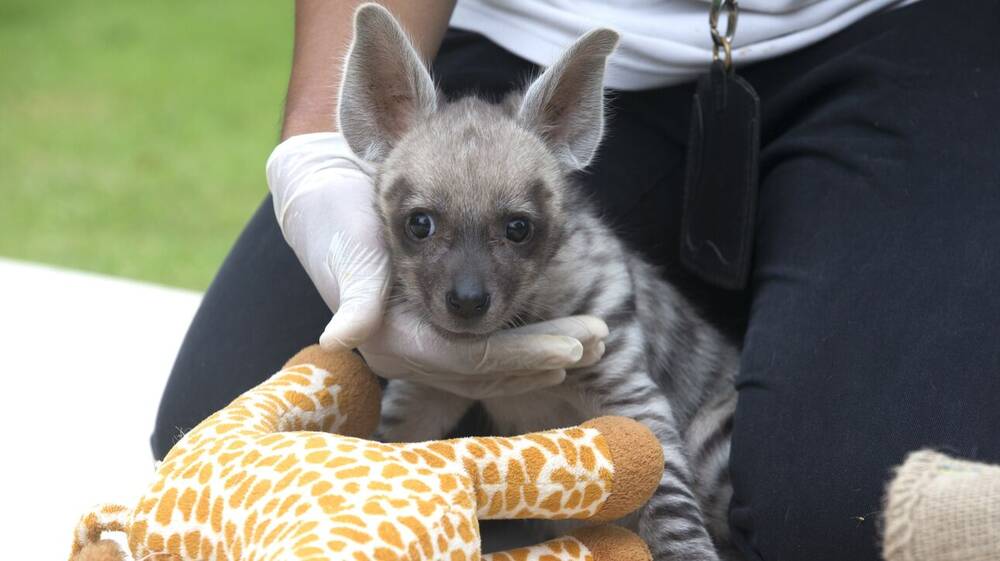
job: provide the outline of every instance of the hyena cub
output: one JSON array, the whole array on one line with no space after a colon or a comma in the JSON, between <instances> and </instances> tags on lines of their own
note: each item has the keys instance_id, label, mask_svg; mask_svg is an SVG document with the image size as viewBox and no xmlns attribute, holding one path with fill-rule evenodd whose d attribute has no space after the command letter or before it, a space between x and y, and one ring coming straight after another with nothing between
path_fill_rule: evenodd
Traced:
<instances>
[{"instance_id":1,"label":"hyena cub","mask_svg":"<svg viewBox=\"0 0 1000 561\"><path fill-rule=\"evenodd\" d=\"M404 32L386 10L367 4L356 13L355 38L346 65L339 110L341 129L354 152L377 164L377 211L382 218L395 276L394 312L413 314L432 329L453 338L485 334L525 321L588 314L603 318L611 328L603 358L593 366L571 371L563 384L527 395L482 400L482 405L499 431L510 434L571 425L601 415L623 415L644 422L663 442L666 470L657 491L634 522L658 560L713 560L728 554L726 512L731 492L727 469L737 353L651 266L623 245L569 180L570 173L589 165L601 140L604 120L602 81L607 57L616 46L618 34L604 28L587 33L523 92L494 105L473 97L444 102ZM397 442L444 437L473 402L414 383L392 381L385 392L381 437Z\"/></svg>"}]
</instances>

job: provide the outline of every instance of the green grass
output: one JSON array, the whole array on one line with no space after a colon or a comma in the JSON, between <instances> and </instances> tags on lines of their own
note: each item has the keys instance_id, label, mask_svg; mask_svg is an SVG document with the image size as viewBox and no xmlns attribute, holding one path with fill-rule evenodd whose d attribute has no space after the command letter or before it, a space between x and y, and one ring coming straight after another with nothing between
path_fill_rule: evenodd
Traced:
<instances>
[{"instance_id":1,"label":"green grass","mask_svg":"<svg viewBox=\"0 0 1000 561\"><path fill-rule=\"evenodd\" d=\"M291 51L292 1L236 2L228 0L59 0L0 0L0 256L44 262L195 289L205 288L240 229L267 191L262 166L277 137Z\"/></svg>"}]
</instances>

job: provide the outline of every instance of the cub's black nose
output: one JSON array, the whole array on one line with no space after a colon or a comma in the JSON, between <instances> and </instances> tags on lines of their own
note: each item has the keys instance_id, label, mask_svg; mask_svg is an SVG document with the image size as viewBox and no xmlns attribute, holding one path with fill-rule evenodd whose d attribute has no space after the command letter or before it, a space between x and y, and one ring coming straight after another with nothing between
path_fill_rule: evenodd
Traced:
<instances>
[{"instance_id":1,"label":"cub's black nose","mask_svg":"<svg viewBox=\"0 0 1000 561\"><path fill-rule=\"evenodd\" d=\"M490 295L477 283L458 283L454 288L446 293L446 303L449 311L453 314L465 319L470 319L481 316L489 309L490 303Z\"/></svg>"}]
</instances>

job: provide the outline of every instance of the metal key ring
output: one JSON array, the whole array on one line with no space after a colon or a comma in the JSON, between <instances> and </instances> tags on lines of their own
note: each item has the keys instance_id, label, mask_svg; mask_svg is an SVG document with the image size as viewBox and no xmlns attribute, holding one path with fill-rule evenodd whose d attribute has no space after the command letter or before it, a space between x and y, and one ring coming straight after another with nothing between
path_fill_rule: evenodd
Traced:
<instances>
[{"instance_id":1,"label":"metal key ring","mask_svg":"<svg viewBox=\"0 0 1000 561\"><path fill-rule=\"evenodd\" d=\"M739 8L738 0L712 0L709 18L711 35L713 42L713 61L720 61L719 48L723 49L725 58L724 65L727 71L732 68L732 44L737 25ZM727 21L725 33L720 34L718 27L720 16L723 10L727 10Z\"/></svg>"}]
</instances>

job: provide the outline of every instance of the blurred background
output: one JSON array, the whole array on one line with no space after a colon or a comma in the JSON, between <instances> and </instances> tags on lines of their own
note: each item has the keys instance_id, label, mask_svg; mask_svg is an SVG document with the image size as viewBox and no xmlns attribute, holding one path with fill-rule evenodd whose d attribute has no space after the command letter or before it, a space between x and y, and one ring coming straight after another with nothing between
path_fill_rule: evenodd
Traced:
<instances>
[{"instance_id":1,"label":"blurred background","mask_svg":"<svg viewBox=\"0 0 1000 561\"><path fill-rule=\"evenodd\" d=\"M277 141L290 61L293 15L293 2L77 0L0 0L0 361L5 371L0 411L6 446L0 461L0 524L19 537L8 552L13 558L66 558L75 521L94 502L133 502L147 485L153 466L148 443L158 400L175 354L200 297L245 221L265 195L264 161Z\"/></svg>"},{"instance_id":2,"label":"blurred background","mask_svg":"<svg viewBox=\"0 0 1000 561\"><path fill-rule=\"evenodd\" d=\"M0 233L0 256L46 263L199 290L204 289L244 221L266 192L262 166L277 137L291 54L292 2L79 0L0 0Z\"/></svg>"}]
</instances>

